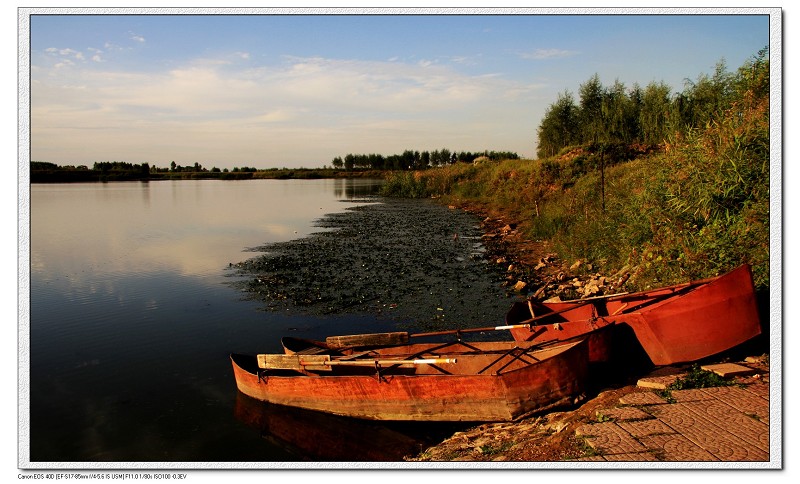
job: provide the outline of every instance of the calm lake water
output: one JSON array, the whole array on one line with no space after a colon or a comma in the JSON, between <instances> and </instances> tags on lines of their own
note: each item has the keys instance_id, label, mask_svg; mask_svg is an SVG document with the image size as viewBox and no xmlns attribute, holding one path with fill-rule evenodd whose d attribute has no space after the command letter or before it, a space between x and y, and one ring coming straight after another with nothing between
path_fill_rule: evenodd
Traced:
<instances>
[{"instance_id":1,"label":"calm lake water","mask_svg":"<svg viewBox=\"0 0 800 484\"><path fill-rule=\"evenodd\" d=\"M229 283L235 275L228 265L256 256L248 248L301 237L321 230L313 224L320 217L366 202L363 197L375 191L378 180L290 180L216 181L205 180L90 184L31 185L30 307L29 426L19 445L24 449L27 437L32 464L75 462L269 462L311 459L336 460L396 460L397 456L381 454L369 437L371 431L396 450L410 444L404 435L387 428L257 404L237 393L228 359L228 353L281 352L280 337L297 330L307 337L376 330L375 321L365 316L315 318L261 310L260 303L245 300ZM363 439L341 437L360 434Z\"/></svg>"}]
</instances>

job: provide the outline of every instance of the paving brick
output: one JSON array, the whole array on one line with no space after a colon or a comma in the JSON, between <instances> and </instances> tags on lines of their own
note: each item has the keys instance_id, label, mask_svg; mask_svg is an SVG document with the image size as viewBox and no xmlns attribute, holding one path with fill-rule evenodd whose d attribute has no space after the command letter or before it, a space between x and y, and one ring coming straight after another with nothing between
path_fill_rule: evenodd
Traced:
<instances>
[{"instance_id":1,"label":"paving brick","mask_svg":"<svg viewBox=\"0 0 800 484\"><path fill-rule=\"evenodd\" d=\"M671 376L650 377L642 378L637 381L637 386L643 388L657 389L662 390L672 383L677 379L679 375L669 375Z\"/></svg>"},{"instance_id":2,"label":"paving brick","mask_svg":"<svg viewBox=\"0 0 800 484\"><path fill-rule=\"evenodd\" d=\"M675 390L671 391L671 395L677 402L682 403L699 401L708 400L713 400L714 396L703 390L707 389L687 389L683 390Z\"/></svg>"},{"instance_id":3,"label":"paving brick","mask_svg":"<svg viewBox=\"0 0 800 484\"><path fill-rule=\"evenodd\" d=\"M665 399L657 395L653 392L634 392L636 393L631 393L620 398L620 403L626 405L650 405L663 404L667 403Z\"/></svg>"},{"instance_id":4,"label":"paving brick","mask_svg":"<svg viewBox=\"0 0 800 484\"><path fill-rule=\"evenodd\" d=\"M688 407L696 414L708 419L708 421L738 438L766 452L769 452L769 428L766 424L746 415L730 406L720 401L714 401L699 405L692 405Z\"/></svg>"},{"instance_id":5,"label":"paving brick","mask_svg":"<svg viewBox=\"0 0 800 484\"><path fill-rule=\"evenodd\" d=\"M652 419L653 417L649 414L636 407L617 407L613 408L608 408L599 410L596 412L598 419L602 416L612 419L618 422L623 421L647 419Z\"/></svg>"},{"instance_id":6,"label":"paving brick","mask_svg":"<svg viewBox=\"0 0 800 484\"><path fill-rule=\"evenodd\" d=\"M771 395L768 372L758 378L734 377L738 385L697 389L675 390L670 392L676 403L670 403L653 391L639 391L624 396L619 400L621 404L643 406L644 410L634 407L616 407L599 410L598 414L615 420L582 426L576 433L583 435L589 445L598 450L601 455L583 458L587 461L632 461L706 462L717 461L737 462L750 461L769 461L770 437L769 416ZM642 379L652 382L667 381L663 374Z\"/></svg>"},{"instance_id":7,"label":"paving brick","mask_svg":"<svg viewBox=\"0 0 800 484\"><path fill-rule=\"evenodd\" d=\"M674 434L675 430L670 427L662 421L654 418L648 420L644 420L624 422L617 422L618 426L629 433L633 437L637 439L648 435L665 434Z\"/></svg>"},{"instance_id":8,"label":"paving brick","mask_svg":"<svg viewBox=\"0 0 800 484\"><path fill-rule=\"evenodd\" d=\"M756 393L749 391L748 388L741 388L737 386L729 387L718 387L703 389L703 391L712 396L717 400L725 403L735 409L743 413L754 417L763 423L768 424L769 420L769 400L761 397Z\"/></svg>"},{"instance_id":9,"label":"paving brick","mask_svg":"<svg viewBox=\"0 0 800 484\"><path fill-rule=\"evenodd\" d=\"M726 431L717 425L701 410L709 402L703 402L680 403L669 405L662 405L655 409L654 415L698 446L704 449L722 461L769 461L769 454L756 446Z\"/></svg>"},{"instance_id":10,"label":"paving brick","mask_svg":"<svg viewBox=\"0 0 800 484\"><path fill-rule=\"evenodd\" d=\"M633 438L630 434L612 422L604 422L595 424L585 425L578 428L576 433L586 439L587 443L599 452L604 455L631 453L641 452L646 450L644 446Z\"/></svg>"},{"instance_id":11,"label":"paving brick","mask_svg":"<svg viewBox=\"0 0 800 484\"><path fill-rule=\"evenodd\" d=\"M716 461L720 460L712 454L697 445L684 436L676 433L664 434L650 435L642 437L639 440L643 445L661 460L673 462L688 461L696 462L699 461Z\"/></svg>"},{"instance_id":12,"label":"paving brick","mask_svg":"<svg viewBox=\"0 0 800 484\"><path fill-rule=\"evenodd\" d=\"M768 400L771 395L769 383L762 381L750 383L743 389L747 392L763 398Z\"/></svg>"},{"instance_id":13,"label":"paving brick","mask_svg":"<svg viewBox=\"0 0 800 484\"><path fill-rule=\"evenodd\" d=\"M753 375L756 371L749 367L732 363L721 363L719 364L702 365L700 369L713 372L723 377L729 377L747 375Z\"/></svg>"}]
</instances>

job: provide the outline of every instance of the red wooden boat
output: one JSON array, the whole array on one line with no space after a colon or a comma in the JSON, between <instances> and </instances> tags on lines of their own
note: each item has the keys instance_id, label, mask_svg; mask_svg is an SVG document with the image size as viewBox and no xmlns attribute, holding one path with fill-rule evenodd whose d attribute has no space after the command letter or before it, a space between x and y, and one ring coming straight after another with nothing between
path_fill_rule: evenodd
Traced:
<instances>
[{"instance_id":1,"label":"red wooden boat","mask_svg":"<svg viewBox=\"0 0 800 484\"><path fill-rule=\"evenodd\" d=\"M397 345L343 356L327 355L250 355L232 354L231 358L237 387L244 394L261 401L370 420L457 421L509 421L525 415L570 403L584 390L588 364L587 346L585 340L543 347L532 342L461 342Z\"/></svg>"},{"instance_id":2,"label":"red wooden boat","mask_svg":"<svg viewBox=\"0 0 800 484\"><path fill-rule=\"evenodd\" d=\"M596 336L589 341L593 361L607 357L611 342L607 332L594 332L598 327L610 325L629 328L653 364L658 366L696 361L733 348L759 335L761 328L750 266L744 265L722 276L642 292L563 302L544 302L527 301L514 304L506 317L506 324L515 326L510 330L515 340L540 342L559 341L590 333Z\"/></svg>"}]
</instances>

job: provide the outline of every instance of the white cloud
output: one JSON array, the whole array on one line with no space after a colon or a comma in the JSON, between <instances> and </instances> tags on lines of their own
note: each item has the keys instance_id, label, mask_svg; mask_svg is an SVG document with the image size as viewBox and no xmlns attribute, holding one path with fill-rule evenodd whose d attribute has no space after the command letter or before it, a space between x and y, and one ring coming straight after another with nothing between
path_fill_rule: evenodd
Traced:
<instances>
[{"instance_id":1,"label":"white cloud","mask_svg":"<svg viewBox=\"0 0 800 484\"><path fill-rule=\"evenodd\" d=\"M189 63L179 68L155 74L75 69L55 77L37 73L34 77L32 113L32 158L68 163L90 163L105 159L158 163L173 159L182 164L196 161L230 167L244 163L259 166L291 166L291 162L319 166L346 152L376 152L388 154L411 147L417 149L522 149L514 146L496 145L488 139L478 147L469 145L487 137L489 132L501 132L505 137L520 131L520 139L531 139L532 116L527 120L528 101L538 86L512 82L498 75L467 76L439 63L414 63L287 57L281 65L236 70L235 64L205 60Z\"/></svg>"},{"instance_id":2,"label":"white cloud","mask_svg":"<svg viewBox=\"0 0 800 484\"><path fill-rule=\"evenodd\" d=\"M558 49L553 48L549 49L537 49L531 52L524 52L519 54L523 59L543 60L550 59L571 57L579 54L577 51Z\"/></svg>"},{"instance_id":3,"label":"white cloud","mask_svg":"<svg viewBox=\"0 0 800 484\"><path fill-rule=\"evenodd\" d=\"M60 69L73 66L75 65L75 63L69 59L63 59L63 60L54 64L55 69Z\"/></svg>"}]
</instances>

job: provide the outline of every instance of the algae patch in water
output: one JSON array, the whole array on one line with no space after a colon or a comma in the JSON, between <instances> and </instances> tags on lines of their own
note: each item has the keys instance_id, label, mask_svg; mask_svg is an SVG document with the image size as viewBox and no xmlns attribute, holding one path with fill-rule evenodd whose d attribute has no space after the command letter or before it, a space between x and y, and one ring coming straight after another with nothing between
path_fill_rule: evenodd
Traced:
<instances>
[{"instance_id":1,"label":"algae patch in water","mask_svg":"<svg viewBox=\"0 0 800 484\"><path fill-rule=\"evenodd\" d=\"M317 221L317 226L327 229L304 238L254 248L263 254L236 265L237 273L246 277L240 284L249 297L264 301L267 308L318 314L365 313L407 323L421 329L470 327L501 324L511 302L502 284L505 276L494 264L486 264L478 221L473 215L441 206L426 200L379 199L380 203L357 206L340 213L330 214Z\"/></svg>"}]
</instances>

